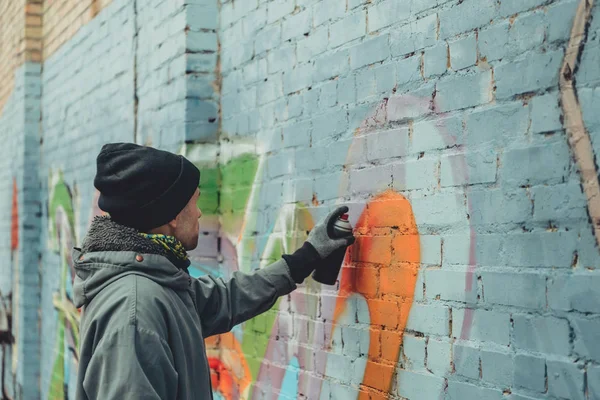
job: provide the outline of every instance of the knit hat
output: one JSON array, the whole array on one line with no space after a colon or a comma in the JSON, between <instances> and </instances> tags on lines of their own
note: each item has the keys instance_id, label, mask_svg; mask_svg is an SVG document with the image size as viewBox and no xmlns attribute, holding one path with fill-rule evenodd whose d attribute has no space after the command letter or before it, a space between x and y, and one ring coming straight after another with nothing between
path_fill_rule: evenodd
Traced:
<instances>
[{"instance_id":1,"label":"knit hat","mask_svg":"<svg viewBox=\"0 0 600 400\"><path fill-rule=\"evenodd\" d=\"M104 145L97 157L97 173L93 184L100 191L99 208L108 213L115 222L141 230L149 230L163 225L174 219L187 204L199 185L200 175L198 168L183 156L146 146L129 143L110 143Z\"/></svg>"}]
</instances>

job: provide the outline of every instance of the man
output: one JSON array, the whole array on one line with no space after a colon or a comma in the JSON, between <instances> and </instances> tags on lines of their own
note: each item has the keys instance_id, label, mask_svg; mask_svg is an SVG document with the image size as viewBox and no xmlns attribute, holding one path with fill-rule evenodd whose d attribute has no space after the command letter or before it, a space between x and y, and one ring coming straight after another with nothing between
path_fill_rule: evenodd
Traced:
<instances>
[{"instance_id":1,"label":"man","mask_svg":"<svg viewBox=\"0 0 600 400\"><path fill-rule=\"evenodd\" d=\"M203 338L229 331L234 326L266 311L273 306L278 297L288 294L317 268L336 267L327 263L326 258L334 251L352 244L355 238L332 239L328 233L337 217L347 211L348 207L339 207L313 229L301 249L254 273L235 272L228 282L208 276L192 280L187 271L189 262L186 252L197 246L201 213L197 206L200 171L184 157L160 150L126 143L114 143L103 146L97 158L97 174L93 183L100 193L99 207L111 216L95 217L80 249L75 247L73 258L77 275L74 285L75 305L83 308L80 330L80 355L76 399L212 399L210 374Z\"/></svg>"}]
</instances>

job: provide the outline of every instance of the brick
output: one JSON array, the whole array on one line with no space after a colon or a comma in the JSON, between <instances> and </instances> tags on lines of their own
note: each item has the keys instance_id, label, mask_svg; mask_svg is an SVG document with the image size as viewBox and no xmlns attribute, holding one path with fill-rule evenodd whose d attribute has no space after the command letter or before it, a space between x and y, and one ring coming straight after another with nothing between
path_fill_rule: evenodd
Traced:
<instances>
[{"instance_id":1,"label":"brick","mask_svg":"<svg viewBox=\"0 0 600 400\"><path fill-rule=\"evenodd\" d=\"M416 14L434 7L438 5L442 5L445 1L446 0L412 0L410 6L411 12L412 14Z\"/></svg>"},{"instance_id":2,"label":"brick","mask_svg":"<svg viewBox=\"0 0 600 400\"><path fill-rule=\"evenodd\" d=\"M509 352L487 350L481 349L481 359L482 379L487 382L503 387L513 387L513 357Z\"/></svg>"},{"instance_id":3,"label":"brick","mask_svg":"<svg viewBox=\"0 0 600 400\"><path fill-rule=\"evenodd\" d=\"M480 353L478 348L466 342L455 342L453 348L453 361L455 368L456 374L469 378L475 379L479 379L480 375Z\"/></svg>"},{"instance_id":4,"label":"brick","mask_svg":"<svg viewBox=\"0 0 600 400\"><path fill-rule=\"evenodd\" d=\"M374 100L377 93L377 91L375 75L372 69L365 69L356 74L356 98L357 102L364 102L370 100Z\"/></svg>"},{"instance_id":5,"label":"brick","mask_svg":"<svg viewBox=\"0 0 600 400\"><path fill-rule=\"evenodd\" d=\"M466 383L453 381L449 380L447 392L448 394L448 399L453 400L473 399L484 400L501 400L504 398L502 390L481 387Z\"/></svg>"},{"instance_id":6,"label":"brick","mask_svg":"<svg viewBox=\"0 0 600 400\"><path fill-rule=\"evenodd\" d=\"M438 182L437 172L438 170L438 163L437 159L420 158L422 159L395 164L393 167L393 185L396 190L408 190L431 189L437 188Z\"/></svg>"},{"instance_id":7,"label":"brick","mask_svg":"<svg viewBox=\"0 0 600 400\"><path fill-rule=\"evenodd\" d=\"M467 32L488 24L495 17L497 3L492 0L466 0L459 4L440 12L440 38L445 39L462 33Z\"/></svg>"},{"instance_id":8,"label":"brick","mask_svg":"<svg viewBox=\"0 0 600 400\"><path fill-rule=\"evenodd\" d=\"M282 97L283 93L283 85L280 73L272 76L266 81L261 83L258 88L258 105L264 105L270 103Z\"/></svg>"},{"instance_id":9,"label":"brick","mask_svg":"<svg viewBox=\"0 0 600 400\"><path fill-rule=\"evenodd\" d=\"M350 187L353 194L369 192L368 193L383 191L389 188L392 183L392 179L391 168L388 166L379 166L375 167L367 168L359 170L352 170L350 173Z\"/></svg>"},{"instance_id":10,"label":"brick","mask_svg":"<svg viewBox=\"0 0 600 400\"><path fill-rule=\"evenodd\" d=\"M600 45L599 41L588 43L581 58L580 65L577 75L577 82L578 86L597 86L598 78L600 76L599 72L600 58Z\"/></svg>"},{"instance_id":11,"label":"brick","mask_svg":"<svg viewBox=\"0 0 600 400\"><path fill-rule=\"evenodd\" d=\"M521 387L542 393L545 391L546 377L546 366L544 358L534 356L526 354L516 354L514 361L514 369L513 382L517 387Z\"/></svg>"},{"instance_id":12,"label":"brick","mask_svg":"<svg viewBox=\"0 0 600 400\"><path fill-rule=\"evenodd\" d=\"M558 217L562 220L586 218L586 210L587 204L579 183L574 182L570 183L548 186L537 186L531 189L534 206L534 220L541 221L548 221L556 219Z\"/></svg>"},{"instance_id":13,"label":"brick","mask_svg":"<svg viewBox=\"0 0 600 400\"><path fill-rule=\"evenodd\" d=\"M289 174L293 172L294 159L293 158L293 153L287 152L284 152L268 157L267 162L267 173L270 178L274 178Z\"/></svg>"},{"instance_id":14,"label":"brick","mask_svg":"<svg viewBox=\"0 0 600 400\"><path fill-rule=\"evenodd\" d=\"M477 43L475 35L471 34L466 37L455 40L448 43L449 49L451 68L456 71L473 66L477 61Z\"/></svg>"},{"instance_id":15,"label":"brick","mask_svg":"<svg viewBox=\"0 0 600 400\"><path fill-rule=\"evenodd\" d=\"M518 94L540 90L558 85L558 73L562 60L563 51L553 51L544 53L532 53L525 59L521 61L499 65L495 69L496 95L499 100L510 98Z\"/></svg>"},{"instance_id":16,"label":"brick","mask_svg":"<svg viewBox=\"0 0 600 400\"><path fill-rule=\"evenodd\" d=\"M340 194L339 186L337 183L348 178L342 178L347 174L344 172L336 172L334 173L320 176L316 178L314 183L316 196L320 201L333 199L337 198Z\"/></svg>"},{"instance_id":17,"label":"brick","mask_svg":"<svg viewBox=\"0 0 600 400\"><path fill-rule=\"evenodd\" d=\"M600 337L600 318L596 316L591 318L581 317L573 317L571 320L575 333L574 349L576 353L587 359L591 359L596 362L600 361L600 350L597 345L597 342Z\"/></svg>"},{"instance_id":18,"label":"brick","mask_svg":"<svg viewBox=\"0 0 600 400\"><path fill-rule=\"evenodd\" d=\"M446 339L439 340L430 338L427 344L427 367L435 376L447 376L451 371L451 364L452 344Z\"/></svg>"},{"instance_id":19,"label":"brick","mask_svg":"<svg viewBox=\"0 0 600 400\"><path fill-rule=\"evenodd\" d=\"M531 101L531 133L537 133L550 132L562 129L561 117L562 111L559 105L559 96L557 92L546 94L546 95L534 97Z\"/></svg>"},{"instance_id":20,"label":"brick","mask_svg":"<svg viewBox=\"0 0 600 400\"><path fill-rule=\"evenodd\" d=\"M422 264L439 265L441 264L441 237L437 236L429 235L420 235L421 261Z\"/></svg>"},{"instance_id":21,"label":"brick","mask_svg":"<svg viewBox=\"0 0 600 400\"><path fill-rule=\"evenodd\" d=\"M569 311L574 310L586 313L592 313L597 311L597 300L600 296L600 277L590 274L579 274L575 275L561 275L554 277L548 279L548 303L549 307L556 310Z\"/></svg>"},{"instance_id":22,"label":"brick","mask_svg":"<svg viewBox=\"0 0 600 400\"><path fill-rule=\"evenodd\" d=\"M396 64L386 64L373 68L373 71L375 75L376 83L376 88L378 93L390 93L396 85Z\"/></svg>"},{"instance_id":23,"label":"brick","mask_svg":"<svg viewBox=\"0 0 600 400\"><path fill-rule=\"evenodd\" d=\"M440 75L446 72L448 63L448 45L444 42L442 42L433 47L429 49L425 50L423 58L424 59L423 66L423 73L425 77L430 77Z\"/></svg>"},{"instance_id":24,"label":"brick","mask_svg":"<svg viewBox=\"0 0 600 400\"><path fill-rule=\"evenodd\" d=\"M529 116L528 109L520 102L515 102L497 106L497 105L467 114L466 118L467 144L470 146L487 146L494 147L503 146L517 142L519 138L524 138L529 126Z\"/></svg>"},{"instance_id":25,"label":"brick","mask_svg":"<svg viewBox=\"0 0 600 400\"><path fill-rule=\"evenodd\" d=\"M310 148L300 148L296 150L296 167L297 173L300 173L308 171L314 171L319 170L324 168L326 164L326 156L325 148L319 147L314 147Z\"/></svg>"},{"instance_id":26,"label":"brick","mask_svg":"<svg viewBox=\"0 0 600 400\"><path fill-rule=\"evenodd\" d=\"M533 308L540 308L545 307L546 276L535 273L518 273L496 272L481 272L483 288L484 300L487 303Z\"/></svg>"},{"instance_id":27,"label":"brick","mask_svg":"<svg viewBox=\"0 0 600 400\"><path fill-rule=\"evenodd\" d=\"M476 309L460 309L454 308L452 312L452 334L454 338L461 339L461 338L481 342L491 342L500 345L508 345L510 332L510 315L506 313Z\"/></svg>"},{"instance_id":28,"label":"brick","mask_svg":"<svg viewBox=\"0 0 600 400\"><path fill-rule=\"evenodd\" d=\"M532 203L524 189L520 189L514 192L508 192L498 189L489 189L485 190L470 191L469 196L472 206L470 223L477 225L484 224L500 224L511 223L516 224L525 222L531 219L532 213ZM502 212L497 211L502 210Z\"/></svg>"},{"instance_id":29,"label":"brick","mask_svg":"<svg viewBox=\"0 0 600 400\"><path fill-rule=\"evenodd\" d=\"M350 65L352 69L357 69L361 67L385 60L390 56L389 34L384 34L364 41L357 45L350 48Z\"/></svg>"},{"instance_id":30,"label":"brick","mask_svg":"<svg viewBox=\"0 0 600 400\"><path fill-rule=\"evenodd\" d=\"M496 181L496 171L497 167L496 154L490 151L485 152L449 155L441 158L441 186L444 187L458 186L468 184L492 183Z\"/></svg>"},{"instance_id":31,"label":"brick","mask_svg":"<svg viewBox=\"0 0 600 400\"><path fill-rule=\"evenodd\" d=\"M553 360L547 360L548 382L548 391L549 395L561 398L566 398L576 400L585 399L584 388L584 373L583 368L573 363Z\"/></svg>"},{"instance_id":32,"label":"brick","mask_svg":"<svg viewBox=\"0 0 600 400\"><path fill-rule=\"evenodd\" d=\"M411 15L410 7L406 5L393 0L385 0L381 2L373 5L368 8L368 29L369 33L376 31L388 26L407 20Z\"/></svg>"},{"instance_id":33,"label":"brick","mask_svg":"<svg viewBox=\"0 0 600 400\"><path fill-rule=\"evenodd\" d=\"M307 9L296 14L290 16L284 20L282 27L282 40L286 41L293 38L300 37L304 34L309 33L312 27L312 9Z\"/></svg>"},{"instance_id":34,"label":"brick","mask_svg":"<svg viewBox=\"0 0 600 400\"><path fill-rule=\"evenodd\" d=\"M391 47L391 53L393 57L402 56L431 46L436 43L437 21L437 15L435 14L409 23L392 30L390 39Z\"/></svg>"},{"instance_id":35,"label":"brick","mask_svg":"<svg viewBox=\"0 0 600 400\"><path fill-rule=\"evenodd\" d=\"M367 160L372 161L403 156L407 154L408 140L408 129L404 128L392 130L391 131L379 132L371 134L366 137L367 143Z\"/></svg>"},{"instance_id":36,"label":"brick","mask_svg":"<svg viewBox=\"0 0 600 400\"><path fill-rule=\"evenodd\" d=\"M250 12L242 19L242 23L243 33L245 37L251 37L259 31L266 25L267 19L267 11L266 7L261 7L257 9Z\"/></svg>"},{"instance_id":37,"label":"brick","mask_svg":"<svg viewBox=\"0 0 600 400\"><path fill-rule=\"evenodd\" d=\"M418 332L428 335L432 335L447 336L449 333L449 309L446 307L430 305L414 304L413 303L406 327L407 330Z\"/></svg>"},{"instance_id":38,"label":"brick","mask_svg":"<svg viewBox=\"0 0 600 400\"><path fill-rule=\"evenodd\" d=\"M516 186L546 184L554 184L564 182L568 175L570 160L568 145L562 141L542 146L534 146L527 148L508 151L503 154L501 161L500 176L503 183L508 186Z\"/></svg>"},{"instance_id":39,"label":"brick","mask_svg":"<svg viewBox=\"0 0 600 400\"><path fill-rule=\"evenodd\" d=\"M484 28L478 33L478 43L479 57L489 62L502 59L508 55L514 53L512 45L509 45L509 32L511 25L509 21L502 21Z\"/></svg>"},{"instance_id":40,"label":"brick","mask_svg":"<svg viewBox=\"0 0 600 400\"><path fill-rule=\"evenodd\" d=\"M421 198L417 197L413 198L413 211L418 225L422 224L436 226L452 225L466 222L466 213L463 196L456 193L445 193L443 194L437 194Z\"/></svg>"},{"instance_id":41,"label":"brick","mask_svg":"<svg viewBox=\"0 0 600 400\"><path fill-rule=\"evenodd\" d=\"M402 355L401 357L404 363L404 369L419 371L417 370L423 370L425 366L425 354L426 342L424 338L414 336L410 334L405 334L403 339L402 348Z\"/></svg>"},{"instance_id":42,"label":"brick","mask_svg":"<svg viewBox=\"0 0 600 400\"><path fill-rule=\"evenodd\" d=\"M309 87L312 83L313 71L313 67L309 64L297 64L294 69L289 70L284 73L283 78L283 88L285 93L288 94L296 92Z\"/></svg>"},{"instance_id":43,"label":"brick","mask_svg":"<svg viewBox=\"0 0 600 400\"><path fill-rule=\"evenodd\" d=\"M322 1L318 1L313 7L314 23L315 27L316 27L328 21L334 21L338 19L344 15L346 10L346 2L338 0L324 0Z\"/></svg>"},{"instance_id":44,"label":"brick","mask_svg":"<svg viewBox=\"0 0 600 400\"><path fill-rule=\"evenodd\" d=\"M441 149L453 146L462 142L462 119L460 115L453 115L451 116L418 122L413 125L412 146L413 152L424 152L430 150ZM457 159L454 161L458 162L461 161Z\"/></svg>"},{"instance_id":45,"label":"brick","mask_svg":"<svg viewBox=\"0 0 600 400\"><path fill-rule=\"evenodd\" d=\"M397 74L396 79L399 92L405 92L409 90L417 88L423 81L421 74L421 57L419 54L396 61L396 68Z\"/></svg>"},{"instance_id":46,"label":"brick","mask_svg":"<svg viewBox=\"0 0 600 400\"><path fill-rule=\"evenodd\" d=\"M426 297L432 300L436 299L470 303L475 303L477 300L476 295L476 291L469 291L466 289L467 279L466 271L456 271L441 269L429 269L425 271ZM476 285L475 276L471 277L471 284Z\"/></svg>"},{"instance_id":47,"label":"brick","mask_svg":"<svg viewBox=\"0 0 600 400\"><path fill-rule=\"evenodd\" d=\"M332 24L330 27L330 46L334 48L361 37L366 34L366 11L363 10L352 13L341 20Z\"/></svg>"},{"instance_id":48,"label":"brick","mask_svg":"<svg viewBox=\"0 0 600 400\"><path fill-rule=\"evenodd\" d=\"M299 121L283 127L283 143L284 147L308 147L310 144L311 121Z\"/></svg>"},{"instance_id":49,"label":"brick","mask_svg":"<svg viewBox=\"0 0 600 400\"><path fill-rule=\"evenodd\" d=\"M269 52L267 56L268 70L269 74L271 74L282 71L286 73L293 68L296 64L295 51L295 47L287 45L284 45L274 50Z\"/></svg>"},{"instance_id":50,"label":"brick","mask_svg":"<svg viewBox=\"0 0 600 400\"><path fill-rule=\"evenodd\" d=\"M313 129L311 137L312 143L314 145L320 145L328 141L333 140L333 136L337 135L346 131L348 127L348 124L346 110L342 109L333 109L333 110L317 117L313 117L312 121Z\"/></svg>"},{"instance_id":51,"label":"brick","mask_svg":"<svg viewBox=\"0 0 600 400\"><path fill-rule=\"evenodd\" d=\"M322 110L327 108L334 107L337 103L337 81L332 81L324 84L320 87L319 94L319 103Z\"/></svg>"},{"instance_id":52,"label":"brick","mask_svg":"<svg viewBox=\"0 0 600 400\"><path fill-rule=\"evenodd\" d=\"M267 23L271 24L272 23L280 19L286 15L290 14L294 11L295 3L284 0L273 0L268 3L267 19Z\"/></svg>"},{"instance_id":53,"label":"brick","mask_svg":"<svg viewBox=\"0 0 600 400\"><path fill-rule=\"evenodd\" d=\"M298 62L305 62L312 61L314 57L322 53L327 49L329 32L327 26L313 30L308 36L297 42L297 54Z\"/></svg>"},{"instance_id":54,"label":"brick","mask_svg":"<svg viewBox=\"0 0 600 400\"><path fill-rule=\"evenodd\" d=\"M570 352L570 347L569 340L570 334L569 325L566 320L552 317L545 317L514 314L513 316L514 324L514 343L517 348L543 353L567 356ZM552 331L552 335L547 334Z\"/></svg>"},{"instance_id":55,"label":"brick","mask_svg":"<svg viewBox=\"0 0 600 400\"><path fill-rule=\"evenodd\" d=\"M337 88L338 90L338 101L340 105L345 105L354 103L356 100L356 86L355 82L354 77L348 77L339 79Z\"/></svg>"},{"instance_id":56,"label":"brick","mask_svg":"<svg viewBox=\"0 0 600 400\"><path fill-rule=\"evenodd\" d=\"M408 399L429 398L437 398L444 390L444 379L429 373L417 373L400 369L398 373L395 387L398 395Z\"/></svg>"},{"instance_id":57,"label":"brick","mask_svg":"<svg viewBox=\"0 0 600 400\"><path fill-rule=\"evenodd\" d=\"M493 98L492 91L492 75L491 71L485 71L473 75L453 76L440 80L437 86L437 95L436 99L439 111L444 112L477 106L491 102Z\"/></svg>"},{"instance_id":58,"label":"brick","mask_svg":"<svg viewBox=\"0 0 600 400\"><path fill-rule=\"evenodd\" d=\"M349 67L349 52L346 50L342 50L336 52L330 53L317 59L315 62L315 66L313 78L315 82L325 81L327 79L341 75L348 71Z\"/></svg>"},{"instance_id":59,"label":"brick","mask_svg":"<svg viewBox=\"0 0 600 400\"><path fill-rule=\"evenodd\" d=\"M303 115L307 116L316 114L320 112L318 104L318 100L319 94L318 90L311 90L309 87L309 90L303 92Z\"/></svg>"},{"instance_id":60,"label":"brick","mask_svg":"<svg viewBox=\"0 0 600 400\"><path fill-rule=\"evenodd\" d=\"M524 11L532 9L541 5L547 2L546 0L505 0L500 4L499 15L502 16L508 16L520 13Z\"/></svg>"},{"instance_id":61,"label":"brick","mask_svg":"<svg viewBox=\"0 0 600 400\"><path fill-rule=\"evenodd\" d=\"M548 22L547 41L549 42L562 41L566 41L569 39L575 13L579 2L575 0L571 1L564 1L557 4L552 4L547 8L546 17Z\"/></svg>"}]
</instances>

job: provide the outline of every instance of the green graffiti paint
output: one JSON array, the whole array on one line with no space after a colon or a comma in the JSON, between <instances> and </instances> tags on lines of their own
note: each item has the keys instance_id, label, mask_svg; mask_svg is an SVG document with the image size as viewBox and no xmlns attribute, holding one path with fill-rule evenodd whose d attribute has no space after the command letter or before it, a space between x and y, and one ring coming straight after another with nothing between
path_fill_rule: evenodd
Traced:
<instances>
[{"instance_id":1,"label":"green graffiti paint","mask_svg":"<svg viewBox=\"0 0 600 400\"><path fill-rule=\"evenodd\" d=\"M219 211L219 196L220 176L220 172L218 168L203 168L201 171L201 175L199 187L201 194L196 205L201 209L203 214L207 216L212 215L217 215Z\"/></svg>"},{"instance_id":2,"label":"green graffiti paint","mask_svg":"<svg viewBox=\"0 0 600 400\"><path fill-rule=\"evenodd\" d=\"M250 197L251 192L258 168L258 157L251 154L243 154L232 159L220 168L221 185L220 190L220 210L222 227L225 232L232 235L237 235L241 226L246 206Z\"/></svg>"}]
</instances>

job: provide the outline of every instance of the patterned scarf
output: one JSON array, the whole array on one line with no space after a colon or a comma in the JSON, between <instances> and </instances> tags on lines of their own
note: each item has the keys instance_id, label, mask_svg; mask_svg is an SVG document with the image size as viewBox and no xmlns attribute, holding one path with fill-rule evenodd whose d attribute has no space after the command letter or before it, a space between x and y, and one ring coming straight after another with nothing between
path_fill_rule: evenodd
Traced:
<instances>
[{"instance_id":1,"label":"patterned scarf","mask_svg":"<svg viewBox=\"0 0 600 400\"><path fill-rule=\"evenodd\" d=\"M188 256L186 251L183 245L179 240L174 237L161 234L154 234L140 233L141 235L154 242L164 247L168 251L174 255L178 260L182 260L184 261L188 260Z\"/></svg>"}]
</instances>

